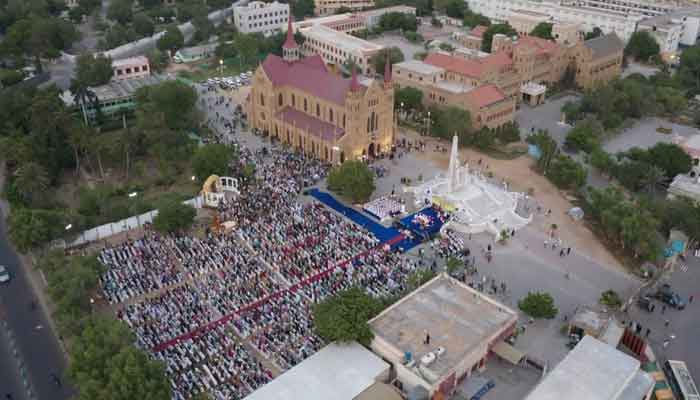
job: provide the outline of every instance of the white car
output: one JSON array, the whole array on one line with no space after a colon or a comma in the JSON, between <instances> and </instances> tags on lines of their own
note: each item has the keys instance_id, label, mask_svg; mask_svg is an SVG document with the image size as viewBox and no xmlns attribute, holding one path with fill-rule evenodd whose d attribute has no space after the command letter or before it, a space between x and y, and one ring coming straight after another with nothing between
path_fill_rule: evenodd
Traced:
<instances>
[{"instance_id":1,"label":"white car","mask_svg":"<svg viewBox=\"0 0 700 400\"><path fill-rule=\"evenodd\" d=\"M10 276L9 272L5 266L4 265L0 265L0 283L8 283L10 280Z\"/></svg>"}]
</instances>

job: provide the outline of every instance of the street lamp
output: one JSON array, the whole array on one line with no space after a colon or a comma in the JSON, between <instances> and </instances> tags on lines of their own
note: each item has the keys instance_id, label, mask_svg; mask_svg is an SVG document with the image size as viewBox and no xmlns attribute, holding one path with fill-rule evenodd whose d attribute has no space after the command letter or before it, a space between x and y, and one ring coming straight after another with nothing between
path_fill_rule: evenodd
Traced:
<instances>
[{"instance_id":1,"label":"street lamp","mask_svg":"<svg viewBox=\"0 0 700 400\"><path fill-rule=\"evenodd\" d=\"M194 176L191 176L191 180L194 181L196 180L196 176L192 175Z\"/></svg>"},{"instance_id":2,"label":"street lamp","mask_svg":"<svg viewBox=\"0 0 700 400\"><path fill-rule=\"evenodd\" d=\"M137 197L138 193L136 192L132 192L128 194L128 197L132 199L136 197ZM137 212L136 216L138 228L139 227L141 226L140 221L139 215Z\"/></svg>"},{"instance_id":3,"label":"street lamp","mask_svg":"<svg viewBox=\"0 0 700 400\"><path fill-rule=\"evenodd\" d=\"M431 115L430 111L427 112L426 125L426 129L425 133L428 137L429 136L429 132L430 120L430 115Z\"/></svg>"},{"instance_id":4,"label":"street lamp","mask_svg":"<svg viewBox=\"0 0 700 400\"><path fill-rule=\"evenodd\" d=\"M223 70L224 60L222 59L220 59L219 62L220 75L223 79Z\"/></svg>"},{"instance_id":5,"label":"street lamp","mask_svg":"<svg viewBox=\"0 0 700 400\"><path fill-rule=\"evenodd\" d=\"M73 227L72 224L69 224L65 226L65 230L68 231Z\"/></svg>"},{"instance_id":6,"label":"street lamp","mask_svg":"<svg viewBox=\"0 0 700 400\"><path fill-rule=\"evenodd\" d=\"M136 192L131 192L133 193L129 193L128 196L129 198L133 198L137 196L139 194Z\"/></svg>"}]
</instances>

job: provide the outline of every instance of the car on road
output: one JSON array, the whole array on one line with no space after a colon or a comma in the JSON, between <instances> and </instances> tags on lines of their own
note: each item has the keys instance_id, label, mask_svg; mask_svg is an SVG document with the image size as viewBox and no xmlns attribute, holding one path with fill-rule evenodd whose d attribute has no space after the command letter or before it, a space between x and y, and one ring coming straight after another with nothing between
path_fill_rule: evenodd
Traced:
<instances>
[{"instance_id":1,"label":"car on road","mask_svg":"<svg viewBox=\"0 0 700 400\"><path fill-rule=\"evenodd\" d=\"M652 312L654 308L654 307L651 296L645 295L644 296L640 296L638 300L637 299L637 304L639 308L645 311Z\"/></svg>"},{"instance_id":2,"label":"car on road","mask_svg":"<svg viewBox=\"0 0 700 400\"><path fill-rule=\"evenodd\" d=\"M655 297L664 303L674 308L679 310L683 310L686 304L682 299L678 293L674 292L669 284L663 284L658 290Z\"/></svg>"},{"instance_id":3,"label":"car on road","mask_svg":"<svg viewBox=\"0 0 700 400\"><path fill-rule=\"evenodd\" d=\"M10 274L6 267L4 265L0 265L0 283L8 283L10 280L11 279Z\"/></svg>"}]
</instances>

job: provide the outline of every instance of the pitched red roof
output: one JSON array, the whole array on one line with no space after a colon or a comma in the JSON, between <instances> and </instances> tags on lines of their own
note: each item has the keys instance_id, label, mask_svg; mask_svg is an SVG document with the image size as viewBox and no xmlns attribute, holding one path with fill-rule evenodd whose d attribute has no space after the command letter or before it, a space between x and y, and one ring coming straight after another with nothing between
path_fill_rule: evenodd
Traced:
<instances>
[{"instance_id":1,"label":"pitched red roof","mask_svg":"<svg viewBox=\"0 0 700 400\"><path fill-rule=\"evenodd\" d=\"M482 38L484 33L487 29L487 27L483 25L478 25L472 29L469 33L472 36Z\"/></svg>"},{"instance_id":2,"label":"pitched red roof","mask_svg":"<svg viewBox=\"0 0 700 400\"><path fill-rule=\"evenodd\" d=\"M340 105L344 104L346 95L350 88L350 80L343 78L328 71L320 56L316 55L303 58L295 62L290 63L275 55L269 54L262 64L263 69L265 73L275 86L289 85L312 95L322 98Z\"/></svg>"},{"instance_id":3,"label":"pitched red roof","mask_svg":"<svg viewBox=\"0 0 700 400\"><path fill-rule=\"evenodd\" d=\"M487 84L478 87L468 92L468 98L470 102L471 102L479 108L485 107L505 99L504 93L496 86L492 84Z\"/></svg>"},{"instance_id":4,"label":"pitched red roof","mask_svg":"<svg viewBox=\"0 0 700 400\"><path fill-rule=\"evenodd\" d=\"M510 56L504 52L497 52L483 58L479 60L482 64L494 66L499 67L507 66L508 65L512 65L512 60Z\"/></svg>"},{"instance_id":5,"label":"pitched red roof","mask_svg":"<svg viewBox=\"0 0 700 400\"><path fill-rule=\"evenodd\" d=\"M294 32L292 24L293 17L289 15L288 20L288 27L287 32L286 39L283 45L282 44L282 48L294 48L298 47L298 45L294 39Z\"/></svg>"},{"instance_id":6,"label":"pitched red roof","mask_svg":"<svg viewBox=\"0 0 700 400\"><path fill-rule=\"evenodd\" d=\"M337 127L331 123L321 120L303 112L295 109L289 106L283 107L283 109L276 113L276 118L285 122L295 127L306 131L319 138L326 140L334 140L343 136L345 132L342 128Z\"/></svg>"},{"instance_id":7,"label":"pitched red roof","mask_svg":"<svg viewBox=\"0 0 700 400\"><path fill-rule=\"evenodd\" d=\"M482 64L476 61L444 54L436 53L431 53L425 58L424 62L431 65L442 68L449 71L476 78L480 78L484 68Z\"/></svg>"}]
</instances>

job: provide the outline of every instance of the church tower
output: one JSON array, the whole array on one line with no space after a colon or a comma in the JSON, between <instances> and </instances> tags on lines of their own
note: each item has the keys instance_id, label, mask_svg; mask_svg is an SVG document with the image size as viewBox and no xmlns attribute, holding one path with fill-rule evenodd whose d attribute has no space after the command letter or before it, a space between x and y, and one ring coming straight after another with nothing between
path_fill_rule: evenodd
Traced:
<instances>
[{"instance_id":1,"label":"church tower","mask_svg":"<svg viewBox=\"0 0 700 400\"><path fill-rule=\"evenodd\" d=\"M294 39L294 32L292 24L292 19L291 15L288 19L288 26L286 39L282 47L283 51L283 59L286 61L291 63L300 60L300 50L298 45Z\"/></svg>"}]
</instances>

